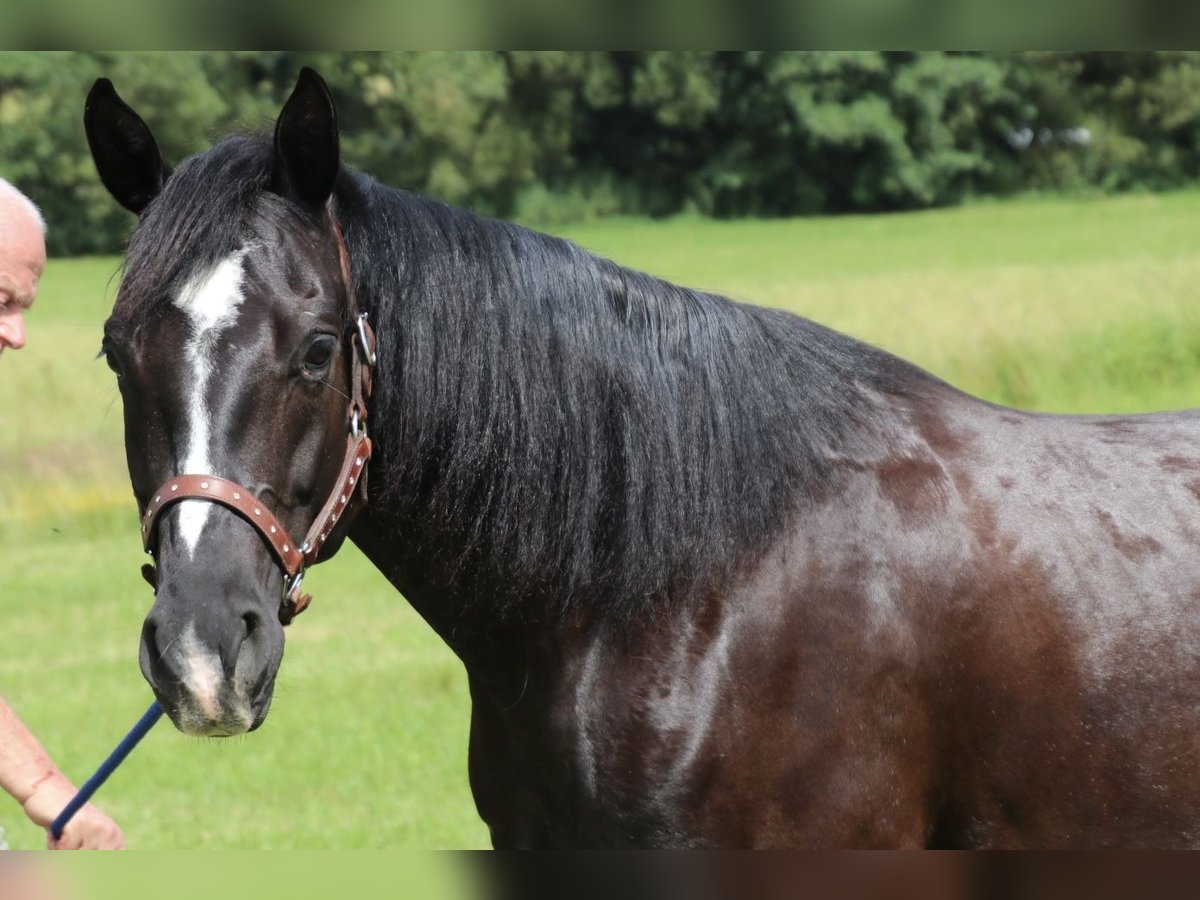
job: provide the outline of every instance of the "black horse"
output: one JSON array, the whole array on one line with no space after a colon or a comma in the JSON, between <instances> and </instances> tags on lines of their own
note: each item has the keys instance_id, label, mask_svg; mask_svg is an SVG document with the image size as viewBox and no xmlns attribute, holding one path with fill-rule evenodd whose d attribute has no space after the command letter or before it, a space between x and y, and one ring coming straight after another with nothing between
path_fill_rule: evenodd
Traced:
<instances>
[{"instance_id":1,"label":"black horse","mask_svg":"<svg viewBox=\"0 0 1200 900\"><path fill-rule=\"evenodd\" d=\"M284 644L278 598L294 612L296 575L349 536L464 662L473 702L468 769L477 805L497 847L564 846L1200 846L1200 413L1110 418L1031 415L980 402L888 354L786 313L738 304L626 269L563 241L383 186L341 165L334 102L320 77L305 69L270 138L234 137L170 170L146 126L103 79L90 92L85 121L96 164L114 198L140 216L103 346L123 393L129 472L157 565L157 597L143 629L142 669L176 726L192 734L239 734L264 721ZM371 424L370 485L342 484L348 433L362 435L357 403ZM282 543L305 533L333 500L345 510L287 571ZM194 475L183 503L160 499L182 475ZM212 479L255 509L200 492ZM369 335L357 336L364 320L378 333L378 361L371 370Z\"/></svg>"}]
</instances>

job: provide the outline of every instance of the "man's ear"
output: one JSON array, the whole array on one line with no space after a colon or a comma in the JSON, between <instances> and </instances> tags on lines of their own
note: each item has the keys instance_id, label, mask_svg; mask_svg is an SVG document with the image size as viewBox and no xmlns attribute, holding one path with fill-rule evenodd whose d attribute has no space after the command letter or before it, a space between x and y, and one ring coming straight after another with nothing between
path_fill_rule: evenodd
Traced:
<instances>
[{"instance_id":1,"label":"man's ear","mask_svg":"<svg viewBox=\"0 0 1200 900\"><path fill-rule=\"evenodd\" d=\"M330 90L322 78L310 67L301 70L296 86L281 111L275 128L275 172L273 191L316 213L322 211L332 192L339 168L339 140L336 110Z\"/></svg>"},{"instance_id":2,"label":"man's ear","mask_svg":"<svg viewBox=\"0 0 1200 900\"><path fill-rule=\"evenodd\" d=\"M161 190L172 170L163 160L150 129L138 114L119 97L110 79L100 78L93 85L85 102L84 122L87 139L100 179L119 204L139 215Z\"/></svg>"}]
</instances>

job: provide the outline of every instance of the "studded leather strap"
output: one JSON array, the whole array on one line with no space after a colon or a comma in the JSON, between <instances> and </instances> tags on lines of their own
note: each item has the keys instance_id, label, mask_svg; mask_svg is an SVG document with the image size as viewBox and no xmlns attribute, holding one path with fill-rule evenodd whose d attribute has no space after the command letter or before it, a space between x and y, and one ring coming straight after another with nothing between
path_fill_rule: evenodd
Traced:
<instances>
[{"instance_id":1,"label":"studded leather strap","mask_svg":"<svg viewBox=\"0 0 1200 900\"><path fill-rule=\"evenodd\" d=\"M161 512L175 502L191 499L205 500L218 503L235 511L259 531L266 540L286 573L294 578L305 561L302 550L295 545L285 528L257 498L241 485L212 475L184 474L171 479L164 483L150 500L142 522L143 547L148 553L152 548L156 521Z\"/></svg>"},{"instance_id":2,"label":"studded leather strap","mask_svg":"<svg viewBox=\"0 0 1200 900\"><path fill-rule=\"evenodd\" d=\"M351 434L348 438L348 446L335 488L311 527L302 546L305 566L316 562L320 552L330 535L350 504L360 480L365 473L372 449L372 444L364 429L357 435Z\"/></svg>"}]
</instances>

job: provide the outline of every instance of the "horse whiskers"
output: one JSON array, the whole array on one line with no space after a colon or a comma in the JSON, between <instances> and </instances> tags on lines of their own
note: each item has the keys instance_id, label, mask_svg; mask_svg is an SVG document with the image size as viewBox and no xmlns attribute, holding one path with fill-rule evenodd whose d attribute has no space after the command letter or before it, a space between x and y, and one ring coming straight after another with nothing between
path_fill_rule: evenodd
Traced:
<instances>
[{"instance_id":1,"label":"horse whiskers","mask_svg":"<svg viewBox=\"0 0 1200 900\"><path fill-rule=\"evenodd\" d=\"M161 649L159 657L159 663L163 661L167 652L170 648L176 641L179 638L173 638Z\"/></svg>"}]
</instances>

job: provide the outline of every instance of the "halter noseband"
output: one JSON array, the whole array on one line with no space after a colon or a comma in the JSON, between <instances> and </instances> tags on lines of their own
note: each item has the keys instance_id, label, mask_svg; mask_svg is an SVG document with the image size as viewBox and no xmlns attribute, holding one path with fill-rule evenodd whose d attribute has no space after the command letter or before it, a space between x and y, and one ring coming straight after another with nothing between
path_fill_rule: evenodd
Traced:
<instances>
[{"instance_id":1,"label":"halter noseband","mask_svg":"<svg viewBox=\"0 0 1200 900\"><path fill-rule=\"evenodd\" d=\"M155 526L162 511L176 502L187 499L218 503L234 511L256 528L273 552L285 576L279 616L281 624L286 625L309 605L312 595L299 594L306 568L314 563L358 490L365 503L367 488L366 471L373 445L367 433L368 400L372 389L372 370L376 360L376 339L365 312L360 311L353 286L348 254L340 224L331 215L352 326L347 331L351 352L351 396L349 405L347 446L337 481L301 544L295 542L273 513L257 499L252 491L233 481L206 474L182 474L169 479L155 491L145 509L141 524L143 547L153 557ZM142 569L144 577L156 588L158 582L154 566L147 563Z\"/></svg>"}]
</instances>

